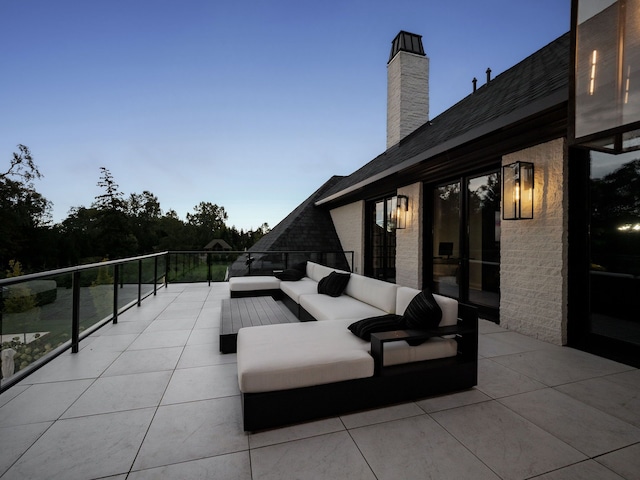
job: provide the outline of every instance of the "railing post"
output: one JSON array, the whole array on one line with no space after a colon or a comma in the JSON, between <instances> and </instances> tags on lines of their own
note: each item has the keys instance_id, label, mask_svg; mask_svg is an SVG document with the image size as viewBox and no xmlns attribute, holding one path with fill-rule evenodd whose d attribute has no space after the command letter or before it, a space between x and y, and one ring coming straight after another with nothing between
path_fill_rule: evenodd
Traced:
<instances>
[{"instance_id":1,"label":"railing post","mask_svg":"<svg viewBox=\"0 0 640 480\"><path fill-rule=\"evenodd\" d=\"M72 339L72 353L78 353L79 349L80 317L80 271L74 271L72 277Z\"/></svg>"},{"instance_id":2,"label":"railing post","mask_svg":"<svg viewBox=\"0 0 640 480\"><path fill-rule=\"evenodd\" d=\"M156 289L158 274L158 256L154 257L154 267L153 286L153 291L154 297L157 293L157 287Z\"/></svg>"},{"instance_id":3,"label":"railing post","mask_svg":"<svg viewBox=\"0 0 640 480\"><path fill-rule=\"evenodd\" d=\"M142 279L142 260L138 260L138 300L137 307L141 306L141 299L142 295L141 291Z\"/></svg>"},{"instance_id":4,"label":"railing post","mask_svg":"<svg viewBox=\"0 0 640 480\"><path fill-rule=\"evenodd\" d=\"M114 272L113 295L113 324L117 324L118 318L118 287L120 272L120 264L115 264L114 267Z\"/></svg>"}]
</instances>

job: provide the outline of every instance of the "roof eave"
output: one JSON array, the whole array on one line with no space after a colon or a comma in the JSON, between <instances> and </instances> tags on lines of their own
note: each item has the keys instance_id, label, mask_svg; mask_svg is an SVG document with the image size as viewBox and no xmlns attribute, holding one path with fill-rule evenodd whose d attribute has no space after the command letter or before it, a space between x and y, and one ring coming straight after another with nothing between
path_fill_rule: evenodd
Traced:
<instances>
[{"instance_id":1,"label":"roof eave","mask_svg":"<svg viewBox=\"0 0 640 480\"><path fill-rule=\"evenodd\" d=\"M422 152L392 167L331 195L315 202L316 207L336 202L342 198L385 178L398 173L430 158L448 151L486 135L524 120L567 101L568 97L568 88L561 88L544 97L505 115L489 121L460 135Z\"/></svg>"}]
</instances>

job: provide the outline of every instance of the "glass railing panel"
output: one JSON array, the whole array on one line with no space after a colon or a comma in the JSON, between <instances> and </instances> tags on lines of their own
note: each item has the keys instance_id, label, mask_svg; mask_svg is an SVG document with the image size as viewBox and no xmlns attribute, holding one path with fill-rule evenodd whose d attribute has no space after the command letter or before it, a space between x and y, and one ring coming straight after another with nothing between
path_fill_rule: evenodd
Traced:
<instances>
[{"instance_id":1,"label":"glass railing panel","mask_svg":"<svg viewBox=\"0 0 640 480\"><path fill-rule=\"evenodd\" d=\"M154 278L155 262L154 258L147 258L142 260L142 277L141 294L142 298L146 297L153 292L154 288Z\"/></svg>"},{"instance_id":2,"label":"glass railing panel","mask_svg":"<svg viewBox=\"0 0 640 480\"><path fill-rule=\"evenodd\" d=\"M105 265L80 272L80 317L80 334L103 320L107 319L113 315L113 298L114 266L110 265Z\"/></svg>"},{"instance_id":3,"label":"glass railing panel","mask_svg":"<svg viewBox=\"0 0 640 480\"><path fill-rule=\"evenodd\" d=\"M3 384L11 379L13 375L28 368L34 363L46 361L48 356L53 356L56 350L71 340L72 301L71 274L64 274L2 286L1 314L0 319L1 325L0 370Z\"/></svg>"},{"instance_id":4,"label":"glass railing panel","mask_svg":"<svg viewBox=\"0 0 640 480\"><path fill-rule=\"evenodd\" d=\"M119 270L118 295L118 310L120 310L138 299L138 261L131 261L120 265Z\"/></svg>"}]
</instances>

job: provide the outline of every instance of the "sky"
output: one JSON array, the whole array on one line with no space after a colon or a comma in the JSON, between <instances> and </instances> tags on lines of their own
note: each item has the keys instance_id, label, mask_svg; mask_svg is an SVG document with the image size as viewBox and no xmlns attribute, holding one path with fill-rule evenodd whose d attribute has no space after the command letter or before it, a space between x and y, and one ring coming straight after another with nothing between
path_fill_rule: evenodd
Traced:
<instances>
[{"instance_id":1,"label":"sky","mask_svg":"<svg viewBox=\"0 0 640 480\"><path fill-rule=\"evenodd\" d=\"M430 119L438 115L471 93L474 76L482 86L491 67L493 78L570 30L570 0L247 0L236 2L217 0L0 0L0 171L6 171L18 144L28 145L43 177L34 186L52 205L53 223L64 221L72 207L89 206L102 191L98 185L101 167L108 168L124 197L149 191L157 197L164 214L173 209L183 221L201 201L223 206L228 215L227 225L251 231L266 223L273 228L333 175L348 175L386 150L386 67L393 38L402 30L422 35L425 51L430 60Z\"/></svg>"}]
</instances>

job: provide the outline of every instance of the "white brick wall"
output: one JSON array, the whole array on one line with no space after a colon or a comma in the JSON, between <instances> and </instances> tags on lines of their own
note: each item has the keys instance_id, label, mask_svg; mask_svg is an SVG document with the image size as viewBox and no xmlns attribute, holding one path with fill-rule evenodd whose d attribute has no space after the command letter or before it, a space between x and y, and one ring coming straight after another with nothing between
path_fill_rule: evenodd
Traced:
<instances>
[{"instance_id":1,"label":"white brick wall","mask_svg":"<svg viewBox=\"0 0 640 480\"><path fill-rule=\"evenodd\" d=\"M347 251L354 251L354 264L349 266L354 273L363 274L364 256L364 224L365 206L364 201L360 201L331 210L331 216L343 249Z\"/></svg>"},{"instance_id":2,"label":"white brick wall","mask_svg":"<svg viewBox=\"0 0 640 480\"><path fill-rule=\"evenodd\" d=\"M534 218L530 220L501 221L501 263L500 280L501 284L500 321L502 326L542 340L557 344L567 344L567 309L568 215L567 156L564 138L552 141L504 156L501 164L506 165L519 160L534 163Z\"/></svg>"},{"instance_id":3,"label":"white brick wall","mask_svg":"<svg viewBox=\"0 0 640 480\"><path fill-rule=\"evenodd\" d=\"M396 230L396 283L401 285L419 289L422 289L423 245L423 212L422 205L423 187L422 183L418 183L400 188L397 192L398 195L404 195L408 197L407 227L404 229Z\"/></svg>"},{"instance_id":4,"label":"white brick wall","mask_svg":"<svg viewBox=\"0 0 640 480\"><path fill-rule=\"evenodd\" d=\"M405 52L399 52L388 65L387 94L387 148L397 144L403 138L411 133L429 120L429 61L428 57Z\"/></svg>"}]
</instances>

